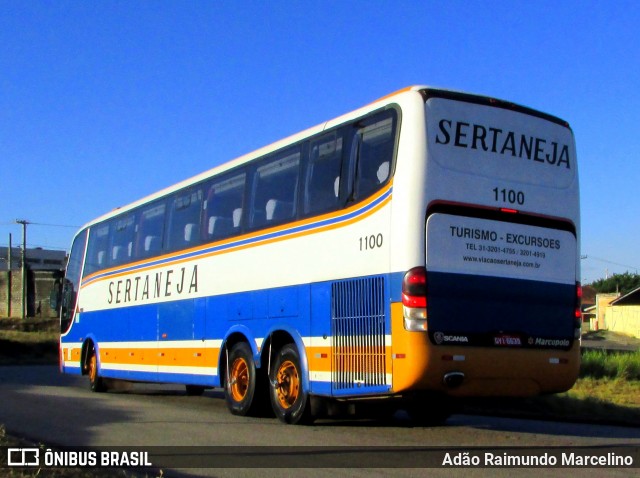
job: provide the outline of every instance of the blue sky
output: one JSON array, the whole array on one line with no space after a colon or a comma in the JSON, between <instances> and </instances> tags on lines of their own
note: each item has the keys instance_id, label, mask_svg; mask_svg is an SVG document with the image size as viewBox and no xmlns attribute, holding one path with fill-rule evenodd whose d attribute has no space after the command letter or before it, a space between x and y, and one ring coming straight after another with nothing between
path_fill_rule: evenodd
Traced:
<instances>
[{"instance_id":1,"label":"blue sky","mask_svg":"<svg viewBox=\"0 0 640 478\"><path fill-rule=\"evenodd\" d=\"M639 199L640 99L640 2L634 1L262 1L42 1L0 0L0 245L6 245L11 232L14 244L21 242L21 229L13 220L29 219L28 247L68 248L75 229L94 217L264 145L358 107L410 84L427 84L503 98L557 115L570 122L576 136L581 181L583 282L587 283L608 273L640 270L640 203Z\"/></svg>"}]
</instances>

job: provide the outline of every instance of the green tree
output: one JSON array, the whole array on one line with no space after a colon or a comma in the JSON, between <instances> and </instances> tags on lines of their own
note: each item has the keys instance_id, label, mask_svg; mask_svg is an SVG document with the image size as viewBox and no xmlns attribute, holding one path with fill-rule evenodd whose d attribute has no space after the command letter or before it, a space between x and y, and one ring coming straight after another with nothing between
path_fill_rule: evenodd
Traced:
<instances>
[{"instance_id":1,"label":"green tree","mask_svg":"<svg viewBox=\"0 0 640 478\"><path fill-rule=\"evenodd\" d=\"M632 274L628 272L621 274L615 274L609 278L596 280L590 285L599 293L609 293L618 291L623 295L628 293L640 287L640 274Z\"/></svg>"}]
</instances>

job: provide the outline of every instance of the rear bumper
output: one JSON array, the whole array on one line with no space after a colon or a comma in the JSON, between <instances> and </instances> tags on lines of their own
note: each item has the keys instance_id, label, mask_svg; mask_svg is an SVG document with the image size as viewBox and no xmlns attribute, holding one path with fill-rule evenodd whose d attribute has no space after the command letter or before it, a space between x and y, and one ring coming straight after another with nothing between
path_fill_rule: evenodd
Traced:
<instances>
[{"instance_id":1,"label":"rear bumper","mask_svg":"<svg viewBox=\"0 0 640 478\"><path fill-rule=\"evenodd\" d=\"M392 304L392 329L393 343L392 350L393 392L398 393L417 390L425 390L441 392L454 396L529 396L566 391L572 387L578 375L580 364L580 345L576 340L569 350L550 349L481 347L446 345L434 345L425 332L407 332L403 327L402 304ZM454 386L445 384L445 375L452 373L463 374L462 380Z\"/></svg>"}]
</instances>

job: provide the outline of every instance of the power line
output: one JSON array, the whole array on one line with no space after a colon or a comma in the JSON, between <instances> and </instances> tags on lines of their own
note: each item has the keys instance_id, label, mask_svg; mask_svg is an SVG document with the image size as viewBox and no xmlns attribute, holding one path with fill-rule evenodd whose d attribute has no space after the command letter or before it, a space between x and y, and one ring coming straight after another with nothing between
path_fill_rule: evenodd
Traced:
<instances>
[{"instance_id":1,"label":"power line","mask_svg":"<svg viewBox=\"0 0 640 478\"><path fill-rule=\"evenodd\" d=\"M51 227L72 228L77 229L81 226L72 225L54 224L47 223L29 222L29 225L33 225Z\"/></svg>"},{"instance_id":2,"label":"power line","mask_svg":"<svg viewBox=\"0 0 640 478\"><path fill-rule=\"evenodd\" d=\"M23 219L17 219L11 223L0 223L1 226L15 225L17 224L22 226L23 230L23 247L25 250L28 244L32 249L44 248L54 250L65 250L66 252L66 247L44 245L34 244L33 243L29 244L25 241L26 237L26 225L33 226L31 225L49 227L71 228L78 229L80 226L72 225L61 224L45 223L33 222Z\"/></svg>"},{"instance_id":3,"label":"power line","mask_svg":"<svg viewBox=\"0 0 640 478\"><path fill-rule=\"evenodd\" d=\"M602 262L627 268L628 269L639 270L640 268L640 267L633 266L616 262L605 259L590 255L581 256L581 259L591 259Z\"/></svg>"},{"instance_id":4,"label":"power line","mask_svg":"<svg viewBox=\"0 0 640 478\"><path fill-rule=\"evenodd\" d=\"M79 230L80 226L75 225L57 224L48 223L30 222L29 220L28 225L33 225L49 227L74 228ZM0 226L6 226L15 225L17 221L12 221L14 222L4 222L0 223Z\"/></svg>"},{"instance_id":5,"label":"power line","mask_svg":"<svg viewBox=\"0 0 640 478\"><path fill-rule=\"evenodd\" d=\"M29 242L27 245L27 249L43 249L50 250L67 251L68 247L58 245L36 244ZM9 245L8 242L0 242L0 247L8 248ZM12 244L12 249L20 249L21 245Z\"/></svg>"}]
</instances>

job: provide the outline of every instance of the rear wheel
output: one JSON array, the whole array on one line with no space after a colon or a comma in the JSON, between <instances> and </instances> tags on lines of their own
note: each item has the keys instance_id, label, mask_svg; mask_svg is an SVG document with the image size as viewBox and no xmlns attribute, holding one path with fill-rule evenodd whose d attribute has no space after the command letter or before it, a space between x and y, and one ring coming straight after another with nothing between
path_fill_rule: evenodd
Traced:
<instances>
[{"instance_id":1,"label":"rear wheel","mask_svg":"<svg viewBox=\"0 0 640 478\"><path fill-rule=\"evenodd\" d=\"M92 349L87 365L87 372L89 377L90 387L91 391L100 393L105 392L107 388L102 377L99 374L97 356L95 349Z\"/></svg>"},{"instance_id":2,"label":"rear wheel","mask_svg":"<svg viewBox=\"0 0 640 478\"><path fill-rule=\"evenodd\" d=\"M259 415L263 405L260 398L260 388L257 371L250 346L245 342L239 342L232 347L228 359L228 365L229 369L227 375L228 379L225 382L225 396L227 405L230 412L235 415L250 416Z\"/></svg>"},{"instance_id":3,"label":"rear wheel","mask_svg":"<svg viewBox=\"0 0 640 478\"><path fill-rule=\"evenodd\" d=\"M275 365L271 371L270 382L270 397L273 410L278 419L285 423L292 424L312 424L313 418L308 394L304 387L299 355L296 347L292 344L287 344L280 350L276 358Z\"/></svg>"}]
</instances>

